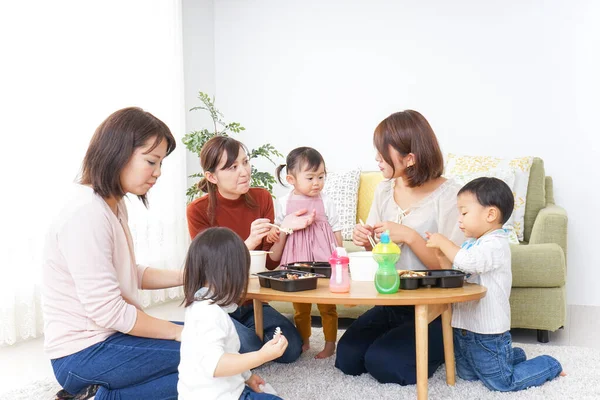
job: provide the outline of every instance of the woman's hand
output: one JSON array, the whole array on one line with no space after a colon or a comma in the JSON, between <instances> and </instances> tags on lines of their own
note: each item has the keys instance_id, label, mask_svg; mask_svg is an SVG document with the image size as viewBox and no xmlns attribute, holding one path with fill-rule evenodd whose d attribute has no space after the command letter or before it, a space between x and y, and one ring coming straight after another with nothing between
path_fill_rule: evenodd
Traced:
<instances>
[{"instance_id":1,"label":"woman's hand","mask_svg":"<svg viewBox=\"0 0 600 400\"><path fill-rule=\"evenodd\" d=\"M357 224L354 229L352 236L352 240L355 245L365 247L366 251L372 249L372 247L368 239L368 236L372 236L374 229L369 225L365 225Z\"/></svg>"},{"instance_id":2,"label":"woman's hand","mask_svg":"<svg viewBox=\"0 0 600 400\"><path fill-rule=\"evenodd\" d=\"M250 229L250 233L248 237L245 241L245 243L249 250L253 250L261 244L263 238L269 233L271 227L269 226L270 220L266 218L259 218L252 222Z\"/></svg>"},{"instance_id":3,"label":"woman's hand","mask_svg":"<svg viewBox=\"0 0 600 400\"><path fill-rule=\"evenodd\" d=\"M260 376L256 374L252 374L250 378L245 382L254 392L261 393L262 391L259 387L260 385L264 385L265 383L264 379L260 377Z\"/></svg>"},{"instance_id":4,"label":"woman's hand","mask_svg":"<svg viewBox=\"0 0 600 400\"><path fill-rule=\"evenodd\" d=\"M390 240L396 243L405 243L410 246L412 245L417 237L420 237L415 230L404 225L399 224L388 221L375 224L374 231L378 238L379 238L381 234L387 230L389 230L390 236Z\"/></svg>"},{"instance_id":5,"label":"woman's hand","mask_svg":"<svg viewBox=\"0 0 600 400\"><path fill-rule=\"evenodd\" d=\"M316 216L316 209L309 213L307 209L302 209L295 212L296 213L289 214L285 217L280 226L284 229L292 229L293 231L300 230L304 229L313 223Z\"/></svg>"}]
</instances>

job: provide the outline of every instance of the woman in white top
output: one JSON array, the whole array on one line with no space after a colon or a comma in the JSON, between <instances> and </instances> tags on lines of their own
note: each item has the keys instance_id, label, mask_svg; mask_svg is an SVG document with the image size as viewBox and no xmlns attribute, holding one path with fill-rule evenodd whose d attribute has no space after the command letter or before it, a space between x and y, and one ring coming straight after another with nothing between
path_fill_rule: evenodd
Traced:
<instances>
[{"instance_id":1,"label":"woman in white top","mask_svg":"<svg viewBox=\"0 0 600 400\"><path fill-rule=\"evenodd\" d=\"M378 152L376 159L385 179L377 188L366 226L356 225L353 234L353 243L371 250L368 235L379 237L382 232L389 230L391 239L401 247L402 253L396 266L400 269L440 269L440 264L433 250L426 247L426 232L440 232L457 244L463 243L464 237L457 224L458 216L456 197L460 185L441 176L443 171L443 159L436 136L426 119L417 111L408 110L392 114L378 125L374 133L374 144ZM339 341L335 366L347 374L357 375L367 372L382 383L416 384L416 363L414 306L376 306L362 315L352 324ZM429 323L429 377L444 362L441 325L439 318Z\"/></svg>"},{"instance_id":2,"label":"woman in white top","mask_svg":"<svg viewBox=\"0 0 600 400\"><path fill-rule=\"evenodd\" d=\"M57 398L86 398L94 393L91 387L97 388L96 400L120 398L141 399L176 399L181 330L181 325L151 317L143 311L138 296L138 290L167 288L183 284L181 271L156 269L136 264L132 238L128 226L124 196L128 193L134 194L147 206L146 194L160 176L162 160L176 148L176 142L168 127L155 116L138 108L131 107L116 111L99 126L91 140L83 162L81 180L66 197L64 207L56 217L46 237L43 261L43 309L45 328L45 352L50 359L57 380L64 389Z\"/></svg>"}]
</instances>

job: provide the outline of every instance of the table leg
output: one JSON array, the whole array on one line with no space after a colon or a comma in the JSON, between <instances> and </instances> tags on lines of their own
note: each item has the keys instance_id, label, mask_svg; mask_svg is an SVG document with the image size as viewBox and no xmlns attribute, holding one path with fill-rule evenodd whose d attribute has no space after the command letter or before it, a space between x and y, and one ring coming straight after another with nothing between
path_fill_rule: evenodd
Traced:
<instances>
[{"instance_id":1,"label":"table leg","mask_svg":"<svg viewBox=\"0 0 600 400\"><path fill-rule=\"evenodd\" d=\"M424 304L425 305L415 305L416 352L417 382L417 399L420 400L428 399L428 305Z\"/></svg>"},{"instance_id":2,"label":"table leg","mask_svg":"<svg viewBox=\"0 0 600 400\"><path fill-rule=\"evenodd\" d=\"M446 310L442 314L442 323L443 335L444 349L446 372L446 380L448 385L455 386L455 361L453 339L453 330L451 325L452 315L452 305L448 304Z\"/></svg>"},{"instance_id":3,"label":"table leg","mask_svg":"<svg viewBox=\"0 0 600 400\"><path fill-rule=\"evenodd\" d=\"M258 337L262 340L263 340L263 335L264 331L263 324L263 305L262 301L254 299L253 302L254 313L255 323L255 331Z\"/></svg>"}]
</instances>

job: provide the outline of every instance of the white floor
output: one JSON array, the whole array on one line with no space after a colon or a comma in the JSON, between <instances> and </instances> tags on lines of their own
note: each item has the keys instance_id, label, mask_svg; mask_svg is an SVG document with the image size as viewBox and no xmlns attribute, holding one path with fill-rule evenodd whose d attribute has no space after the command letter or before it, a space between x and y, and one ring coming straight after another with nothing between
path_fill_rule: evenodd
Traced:
<instances>
[{"instance_id":1,"label":"white floor","mask_svg":"<svg viewBox=\"0 0 600 400\"><path fill-rule=\"evenodd\" d=\"M20 387L35 380L54 376L50 363L43 353L43 337L12 346L0 348L0 394ZM600 331L600 307L584 306L568 306L566 327L550 334L550 345L565 345L585 347L600 348L600 344L595 333ZM146 310L149 314L159 318L171 320L183 320L183 308L179 306L179 302L173 302L154 307ZM513 341L521 343L537 343L536 330L522 330L518 329L512 331Z\"/></svg>"}]
</instances>

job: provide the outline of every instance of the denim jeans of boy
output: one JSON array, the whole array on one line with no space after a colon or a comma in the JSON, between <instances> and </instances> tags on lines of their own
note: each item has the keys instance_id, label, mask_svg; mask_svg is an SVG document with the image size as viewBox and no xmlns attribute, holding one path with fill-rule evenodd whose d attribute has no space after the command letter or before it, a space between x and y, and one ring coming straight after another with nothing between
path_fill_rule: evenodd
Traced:
<instances>
[{"instance_id":1,"label":"denim jeans of boy","mask_svg":"<svg viewBox=\"0 0 600 400\"><path fill-rule=\"evenodd\" d=\"M465 380L481 380L489 389L504 392L521 390L534 386L539 386L559 375L562 370L561 364L551 356L543 355L526 361L525 351L512 345L511 335L508 331L502 334L479 334L457 328L453 329L455 353L456 370L459 377Z\"/></svg>"},{"instance_id":2,"label":"denim jeans of boy","mask_svg":"<svg viewBox=\"0 0 600 400\"><path fill-rule=\"evenodd\" d=\"M282 400L281 398L275 395L270 394L266 393L258 393L253 391L250 387L246 385L239 399L242 400Z\"/></svg>"},{"instance_id":3,"label":"denim jeans of boy","mask_svg":"<svg viewBox=\"0 0 600 400\"><path fill-rule=\"evenodd\" d=\"M229 314L232 319L241 342L240 353L246 353L259 350L268 341L272 339L276 328L280 327L282 333L286 338L288 342L288 346L282 356L273 361L283 363L290 363L296 361L300 356L302 352L302 339L296 328L291 321L267 304L263 304L263 341L256 335L255 330L254 309L252 304L239 306L237 310Z\"/></svg>"},{"instance_id":4,"label":"denim jeans of boy","mask_svg":"<svg viewBox=\"0 0 600 400\"><path fill-rule=\"evenodd\" d=\"M103 341L71 355L57 359L51 360L52 365L57 381L69 393L76 394L86 387L95 384L101 385L95 396L95 400L145 399L150 400L177 399L178 366L180 359L180 343L172 340L167 340L143 338L120 333L115 333Z\"/></svg>"}]
</instances>

